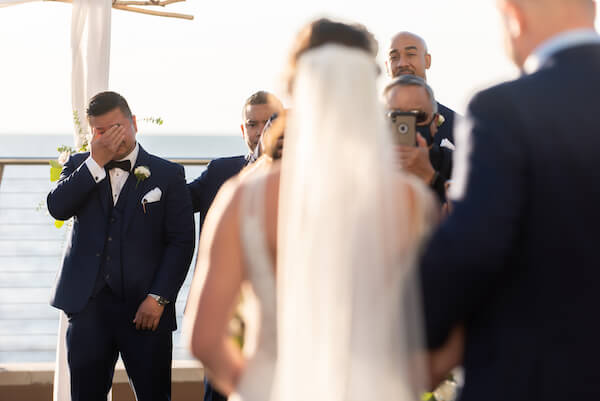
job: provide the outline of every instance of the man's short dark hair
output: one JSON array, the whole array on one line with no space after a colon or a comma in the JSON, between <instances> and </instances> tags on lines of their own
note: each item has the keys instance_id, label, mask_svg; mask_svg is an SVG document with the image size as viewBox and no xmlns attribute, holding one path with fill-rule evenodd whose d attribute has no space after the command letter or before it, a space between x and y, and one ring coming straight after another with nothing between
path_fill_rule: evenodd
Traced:
<instances>
[{"instance_id":1,"label":"man's short dark hair","mask_svg":"<svg viewBox=\"0 0 600 401\"><path fill-rule=\"evenodd\" d=\"M249 97L245 101L242 111L242 116L244 119L245 115L246 107L250 105L261 105L270 104L275 106L279 109L284 109L279 99L274 95L266 91L261 90L254 93Z\"/></svg>"},{"instance_id":2,"label":"man's short dark hair","mask_svg":"<svg viewBox=\"0 0 600 401\"><path fill-rule=\"evenodd\" d=\"M131 119L132 118L132 114L127 102L123 96L115 92L109 91L105 91L97 94L91 98L89 105L86 111L87 117L94 117L102 115L117 108L121 111L124 116Z\"/></svg>"}]
</instances>

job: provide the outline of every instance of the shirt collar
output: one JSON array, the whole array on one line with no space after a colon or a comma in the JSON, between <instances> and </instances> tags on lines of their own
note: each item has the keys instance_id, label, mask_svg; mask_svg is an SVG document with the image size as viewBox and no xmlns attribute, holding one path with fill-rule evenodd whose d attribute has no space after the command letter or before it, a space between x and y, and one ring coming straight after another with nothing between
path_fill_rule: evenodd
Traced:
<instances>
[{"instance_id":1,"label":"shirt collar","mask_svg":"<svg viewBox=\"0 0 600 401\"><path fill-rule=\"evenodd\" d=\"M523 71L527 74L531 74L539 70L544 63L553 55L563 50L580 45L600 43L600 37L596 31L592 29L575 29L560 33L552 37L541 44L528 56L523 66Z\"/></svg>"},{"instance_id":2,"label":"shirt collar","mask_svg":"<svg viewBox=\"0 0 600 401\"><path fill-rule=\"evenodd\" d=\"M122 161L129 160L131 164L131 168L133 169L137 160L137 159L139 152L139 142L138 144L136 140L136 144L133 150L125 157L117 161Z\"/></svg>"}]
</instances>

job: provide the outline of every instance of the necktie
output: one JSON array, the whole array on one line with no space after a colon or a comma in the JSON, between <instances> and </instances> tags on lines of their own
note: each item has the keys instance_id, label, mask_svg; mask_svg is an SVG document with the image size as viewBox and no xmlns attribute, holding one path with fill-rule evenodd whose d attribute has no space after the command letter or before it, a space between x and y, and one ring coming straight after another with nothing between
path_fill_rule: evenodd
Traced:
<instances>
[{"instance_id":1,"label":"necktie","mask_svg":"<svg viewBox=\"0 0 600 401\"><path fill-rule=\"evenodd\" d=\"M108 171L109 170L116 168L122 169L124 171L129 172L131 169L131 162L128 160L119 161L115 161L113 160L106 164L105 167Z\"/></svg>"}]
</instances>

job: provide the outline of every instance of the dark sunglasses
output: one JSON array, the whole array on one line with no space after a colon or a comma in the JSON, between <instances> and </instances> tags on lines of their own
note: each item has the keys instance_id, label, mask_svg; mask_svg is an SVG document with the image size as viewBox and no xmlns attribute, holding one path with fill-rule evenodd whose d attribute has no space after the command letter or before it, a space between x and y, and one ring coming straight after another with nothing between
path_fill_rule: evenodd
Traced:
<instances>
[{"instance_id":1,"label":"dark sunglasses","mask_svg":"<svg viewBox=\"0 0 600 401\"><path fill-rule=\"evenodd\" d=\"M430 115L423 111L413 110L406 112L404 112L400 110L394 110L387 115L391 118L396 117L396 113L402 114L407 113L413 114L415 116L416 120L416 124L421 124L425 123L430 119Z\"/></svg>"}]
</instances>

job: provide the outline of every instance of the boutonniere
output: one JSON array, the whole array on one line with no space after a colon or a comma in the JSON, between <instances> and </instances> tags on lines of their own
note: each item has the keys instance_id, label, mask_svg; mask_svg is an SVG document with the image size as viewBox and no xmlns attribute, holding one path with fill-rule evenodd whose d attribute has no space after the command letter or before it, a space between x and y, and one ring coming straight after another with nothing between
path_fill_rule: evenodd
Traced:
<instances>
[{"instance_id":1,"label":"boutonniere","mask_svg":"<svg viewBox=\"0 0 600 401\"><path fill-rule=\"evenodd\" d=\"M147 166L139 166L134 170L134 174L137 179L136 188L138 187L139 183L151 176L151 172Z\"/></svg>"},{"instance_id":2,"label":"boutonniere","mask_svg":"<svg viewBox=\"0 0 600 401\"><path fill-rule=\"evenodd\" d=\"M438 114L438 118L436 123L437 127L439 127L446 121L443 115L442 114Z\"/></svg>"}]
</instances>

